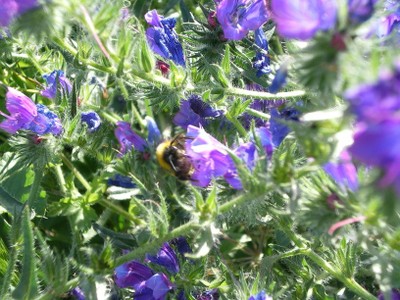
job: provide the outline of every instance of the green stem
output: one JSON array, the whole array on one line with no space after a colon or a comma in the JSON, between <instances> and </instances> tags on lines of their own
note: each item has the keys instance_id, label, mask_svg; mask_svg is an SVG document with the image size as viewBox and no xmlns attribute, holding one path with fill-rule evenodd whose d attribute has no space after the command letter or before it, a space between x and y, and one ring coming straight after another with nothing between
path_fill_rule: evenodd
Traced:
<instances>
[{"instance_id":1,"label":"green stem","mask_svg":"<svg viewBox=\"0 0 400 300\"><path fill-rule=\"evenodd\" d=\"M108 208L118 214L131 221L137 225L143 225L144 223L141 219L137 218L129 213L119 206L113 203L109 200L108 201L104 199L100 199L97 203L98 203L103 206L103 207Z\"/></svg>"},{"instance_id":2,"label":"green stem","mask_svg":"<svg viewBox=\"0 0 400 300\"><path fill-rule=\"evenodd\" d=\"M43 166L34 166L34 171L35 175L34 176L34 180L31 186L30 193L27 202L24 204L26 205L30 208L29 209L32 207L32 203L37 199L40 191L40 185L44 174L43 170Z\"/></svg>"},{"instance_id":3,"label":"green stem","mask_svg":"<svg viewBox=\"0 0 400 300\"><path fill-rule=\"evenodd\" d=\"M80 56L77 50L62 39L57 37L53 37L53 42L60 47L65 51L67 51L74 56L78 57L80 62L95 69L111 74L117 74L117 69L113 67L107 67L97 63L89 59L86 59ZM170 80L161 76L150 73L146 73L127 64L124 67L124 69L129 70L131 74L135 76L140 78L145 81L164 85L170 87Z\"/></svg>"},{"instance_id":4,"label":"green stem","mask_svg":"<svg viewBox=\"0 0 400 300\"><path fill-rule=\"evenodd\" d=\"M5 295L6 296L11 285L10 283L15 269L17 254L17 242L20 235L20 229L22 220L21 215L17 215L19 216L15 216L11 232L10 241L10 245L11 245L8 257L8 263L6 273L4 274L3 281L0 293L0 299L6 299Z\"/></svg>"},{"instance_id":5,"label":"green stem","mask_svg":"<svg viewBox=\"0 0 400 300\"><path fill-rule=\"evenodd\" d=\"M117 121L118 122L122 120L118 118L105 111L101 111L100 114L104 119L106 119L115 125L116 125Z\"/></svg>"},{"instance_id":6,"label":"green stem","mask_svg":"<svg viewBox=\"0 0 400 300\"><path fill-rule=\"evenodd\" d=\"M66 166L69 168L78 180L85 188L86 190L90 190L91 188L91 186L82 175L74 166L70 160L62 153L61 154L61 158Z\"/></svg>"},{"instance_id":7,"label":"green stem","mask_svg":"<svg viewBox=\"0 0 400 300\"><path fill-rule=\"evenodd\" d=\"M60 165L56 164L54 168L55 170L56 177L60 187L61 191L63 194L64 196L67 192L66 186L66 182Z\"/></svg>"},{"instance_id":8,"label":"green stem","mask_svg":"<svg viewBox=\"0 0 400 300\"><path fill-rule=\"evenodd\" d=\"M296 98L303 97L306 93L305 91L297 90L298 91L282 92L274 94L273 94L265 92L255 91L231 87L225 89L225 94L228 95L244 97L249 97L253 98L266 99L266 100L270 99L281 99Z\"/></svg>"},{"instance_id":9,"label":"green stem","mask_svg":"<svg viewBox=\"0 0 400 300\"><path fill-rule=\"evenodd\" d=\"M376 300L377 298L371 294L360 285L352 278L347 277L339 270L328 262L323 258L310 249L306 255L323 269L331 275L343 283L351 290L360 296L364 299L369 300Z\"/></svg>"},{"instance_id":10,"label":"green stem","mask_svg":"<svg viewBox=\"0 0 400 300\"><path fill-rule=\"evenodd\" d=\"M245 111L249 114L260 118L265 120L269 120L271 117L270 115L253 109L251 108L246 108Z\"/></svg>"},{"instance_id":11,"label":"green stem","mask_svg":"<svg viewBox=\"0 0 400 300\"><path fill-rule=\"evenodd\" d=\"M164 236L160 239L157 239L144 245L142 245L131 252L116 259L115 266L118 266L125 263L142 256L146 253L161 245L164 241L173 239L179 236L187 236L191 234L193 230L197 229L200 225L193 221L190 221L176 228Z\"/></svg>"}]
</instances>

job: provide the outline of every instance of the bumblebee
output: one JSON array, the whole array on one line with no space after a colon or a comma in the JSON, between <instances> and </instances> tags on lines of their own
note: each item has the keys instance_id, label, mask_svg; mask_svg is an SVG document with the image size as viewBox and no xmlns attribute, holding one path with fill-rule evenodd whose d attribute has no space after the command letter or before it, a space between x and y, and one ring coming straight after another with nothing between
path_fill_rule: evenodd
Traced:
<instances>
[{"instance_id":1,"label":"bumblebee","mask_svg":"<svg viewBox=\"0 0 400 300\"><path fill-rule=\"evenodd\" d=\"M179 134L172 139L171 140L167 140L158 145L156 151L156 155L158 162L162 168L166 170L181 180L190 180L194 170L190 159L186 156L185 147L185 140L187 139L183 134Z\"/></svg>"}]
</instances>

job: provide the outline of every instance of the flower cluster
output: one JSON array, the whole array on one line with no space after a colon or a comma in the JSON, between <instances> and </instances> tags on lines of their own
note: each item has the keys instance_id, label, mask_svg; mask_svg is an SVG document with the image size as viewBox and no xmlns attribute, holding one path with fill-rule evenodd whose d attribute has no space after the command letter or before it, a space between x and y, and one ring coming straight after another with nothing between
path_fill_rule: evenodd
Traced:
<instances>
[{"instance_id":1,"label":"flower cluster","mask_svg":"<svg viewBox=\"0 0 400 300\"><path fill-rule=\"evenodd\" d=\"M145 18L148 24L152 26L146 30L147 40L152 50L163 58L172 60L175 63L182 66L185 66L185 61L182 46L179 41L176 33L173 28L175 27L176 22L175 18L164 18L158 14L156 10L153 10L146 13Z\"/></svg>"},{"instance_id":2,"label":"flower cluster","mask_svg":"<svg viewBox=\"0 0 400 300\"><path fill-rule=\"evenodd\" d=\"M350 101L350 110L357 116L357 128L354 137L354 143L348 150L354 158L370 166L374 166L382 168L386 172L384 177L381 181L382 186L394 184L398 193L400 193L400 155L400 120L399 116L400 106L400 63L397 63L392 72L388 72L382 73L378 80L374 83L361 85L347 92L344 96Z\"/></svg>"},{"instance_id":3,"label":"flower cluster","mask_svg":"<svg viewBox=\"0 0 400 300\"><path fill-rule=\"evenodd\" d=\"M114 279L116 285L121 288L134 288L134 299L159 300L165 299L168 293L173 291L176 287L171 282L166 274L162 273L157 273L150 267L137 261L131 261L115 268ZM163 267L172 276L176 274L180 271L180 264L177 254L171 245L174 245L178 253L183 256L187 253L193 252L184 237L179 237L169 242L165 242L155 255L147 253L145 261ZM186 299L182 291L180 294L180 299Z\"/></svg>"},{"instance_id":4,"label":"flower cluster","mask_svg":"<svg viewBox=\"0 0 400 300\"><path fill-rule=\"evenodd\" d=\"M62 133L63 128L60 120L56 114L48 109L45 105L40 104L36 104L28 97L22 93L14 89L9 87L6 96L6 107L10 114L10 116L0 112L6 119L0 123L0 128L9 133L13 134L22 129L29 130L39 135L47 134L50 133L54 135L58 135Z\"/></svg>"}]
</instances>

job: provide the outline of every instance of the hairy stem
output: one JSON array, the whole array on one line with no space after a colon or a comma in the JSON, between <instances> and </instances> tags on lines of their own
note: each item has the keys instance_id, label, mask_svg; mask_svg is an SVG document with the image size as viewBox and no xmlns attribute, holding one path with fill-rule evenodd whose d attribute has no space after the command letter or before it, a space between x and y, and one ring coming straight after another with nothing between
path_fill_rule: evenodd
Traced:
<instances>
[{"instance_id":1,"label":"hairy stem","mask_svg":"<svg viewBox=\"0 0 400 300\"><path fill-rule=\"evenodd\" d=\"M225 89L225 94L235 96L248 97L269 100L297 98L302 97L306 94L306 92L301 90L286 92L282 92L274 94L263 92L250 90L231 87Z\"/></svg>"}]
</instances>

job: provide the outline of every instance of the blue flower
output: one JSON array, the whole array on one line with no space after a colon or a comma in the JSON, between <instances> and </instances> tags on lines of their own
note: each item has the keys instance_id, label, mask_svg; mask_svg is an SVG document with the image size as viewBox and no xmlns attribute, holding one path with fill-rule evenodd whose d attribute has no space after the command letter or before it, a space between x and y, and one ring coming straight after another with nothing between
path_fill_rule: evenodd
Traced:
<instances>
[{"instance_id":1,"label":"blue flower","mask_svg":"<svg viewBox=\"0 0 400 300\"><path fill-rule=\"evenodd\" d=\"M146 254L146 260L151 261L149 262L155 263L164 267L171 273L178 273L180 268L179 267L179 262L177 257L174 251L167 242L163 244L163 245L159 250L156 255L154 255Z\"/></svg>"},{"instance_id":2,"label":"blue flower","mask_svg":"<svg viewBox=\"0 0 400 300\"><path fill-rule=\"evenodd\" d=\"M120 156L124 155L134 147L137 151L142 152L144 152L147 146L147 144L145 140L132 130L130 124L127 122L122 121L118 121L117 123L117 127L114 131L114 133L120 145Z\"/></svg>"},{"instance_id":3,"label":"blue flower","mask_svg":"<svg viewBox=\"0 0 400 300\"><path fill-rule=\"evenodd\" d=\"M201 187L207 187L213 178L223 176L226 181L235 189L242 189L242 185L234 162L230 155L230 150L212 136L205 132L203 128L198 128L189 124L187 131L187 138L185 146L187 156L191 159L194 170L192 177L192 184ZM246 167L251 170L253 168L256 155L256 148L254 144L250 142L240 145L232 152L240 158Z\"/></svg>"},{"instance_id":4,"label":"blue flower","mask_svg":"<svg viewBox=\"0 0 400 300\"><path fill-rule=\"evenodd\" d=\"M265 0L221 0L217 6L217 18L223 30L225 39L236 40L242 40L250 30L256 30L268 20L268 10Z\"/></svg>"},{"instance_id":5,"label":"blue flower","mask_svg":"<svg viewBox=\"0 0 400 300\"><path fill-rule=\"evenodd\" d=\"M361 23L369 19L372 15L374 11L374 7L377 1L378 0L348 0L348 12L351 22L356 24Z\"/></svg>"},{"instance_id":6,"label":"blue flower","mask_svg":"<svg viewBox=\"0 0 400 300\"><path fill-rule=\"evenodd\" d=\"M255 133L260 140L262 146L267 155L270 156L272 155L274 147L274 145L272 141L272 135L270 131L267 127L261 126L263 127L259 127L255 128Z\"/></svg>"},{"instance_id":7,"label":"blue flower","mask_svg":"<svg viewBox=\"0 0 400 300\"><path fill-rule=\"evenodd\" d=\"M271 109L270 129L272 136L272 140L274 147L278 147L290 131L290 128L283 121L299 121L299 111L294 108L288 107L280 110L276 109Z\"/></svg>"},{"instance_id":8,"label":"blue flower","mask_svg":"<svg viewBox=\"0 0 400 300\"><path fill-rule=\"evenodd\" d=\"M64 93L70 93L72 89L72 85L69 80L65 77L64 72L60 70L56 70L52 72L53 73L43 75L43 77L46 81L47 85L47 88L42 91L41 90L41 95L50 99L54 99L56 96L58 88L61 87L61 91Z\"/></svg>"},{"instance_id":9,"label":"blue flower","mask_svg":"<svg viewBox=\"0 0 400 300\"><path fill-rule=\"evenodd\" d=\"M158 144L160 142L161 138L161 134L159 129L156 123L153 118L147 116L146 115L145 120L147 124L148 135L147 140L150 145Z\"/></svg>"},{"instance_id":10,"label":"blue flower","mask_svg":"<svg viewBox=\"0 0 400 300\"><path fill-rule=\"evenodd\" d=\"M178 252L182 255L183 255L186 253L192 253L192 250L185 237L181 236L178 237L170 241L171 244L177 247Z\"/></svg>"},{"instance_id":11,"label":"blue flower","mask_svg":"<svg viewBox=\"0 0 400 300\"><path fill-rule=\"evenodd\" d=\"M101 124L101 120L99 115L96 112L92 111L90 112L82 112L81 115L81 122L85 123L87 125L89 132L93 133L93 132L97 131Z\"/></svg>"},{"instance_id":12,"label":"blue flower","mask_svg":"<svg viewBox=\"0 0 400 300\"><path fill-rule=\"evenodd\" d=\"M219 299L219 293L218 289L213 289L211 290L205 291L202 293L196 296L196 300L215 300Z\"/></svg>"},{"instance_id":13,"label":"blue flower","mask_svg":"<svg viewBox=\"0 0 400 300\"><path fill-rule=\"evenodd\" d=\"M328 175L341 187L339 188L345 189L346 187L352 191L356 191L358 188L358 181L357 172L356 168L352 162L349 154L347 151L343 151L339 157L339 161L335 163L333 162L329 162L322 167Z\"/></svg>"},{"instance_id":14,"label":"blue flower","mask_svg":"<svg viewBox=\"0 0 400 300\"><path fill-rule=\"evenodd\" d=\"M385 187L392 184L395 186L397 192L400 194L400 120L395 118L376 123L369 124L363 123L359 123L354 137L354 143L349 147L349 151L354 158L369 166L381 167L385 171L385 175L380 182L380 186Z\"/></svg>"},{"instance_id":15,"label":"blue flower","mask_svg":"<svg viewBox=\"0 0 400 300\"><path fill-rule=\"evenodd\" d=\"M241 159L248 169L251 170L254 168L255 160L257 156L257 152L254 143L250 142L242 144L233 151L236 156ZM227 171L224 175L224 179L235 189L243 189L243 187L235 165L231 158L230 165Z\"/></svg>"},{"instance_id":16,"label":"blue flower","mask_svg":"<svg viewBox=\"0 0 400 300\"><path fill-rule=\"evenodd\" d=\"M75 297L76 300L85 300L86 298L84 294L84 293L80 287L76 287L70 291L70 294L74 297Z\"/></svg>"},{"instance_id":17,"label":"blue flower","mask_svg":"<svg viewBox=\"0 0 400 300\"><path fill-rule=\"evenodd\" d=\"M116 285L121 288L132 287L137 288L135 287L152 277L154 273L152 269L136 261L132 261L121 265L116 268L114 272L114 280Z\"/></svg>"},{"instance_id":18,"label":"blue flower","mask_svg":"<svg viewBox=\"0 0 400 300\"><path fill-rule=\"evenodd\" d=\"M115 174L114 177L111 178L111 176L107 181L107 185L110 186L116 186L126 188L135 188L136 186L136 184L132 182L132 180L130 177L121 175L122 174Z\"/></svg>"},{"instance_id":19,"label":"blue flower","mask_svg":"<svg viewBox=\"0 0 400 300\"><path fill-rule=\"evenodd\" d=\"M180 110L175 116L173 120L174 124L179 126L185 129L190 125L197 126L206 126L210 118L216 118L222 116L222 111L218 110L214 110L211 106L202 100L200 96L196 95L190 95L187 100L181 101Z\"/></svg>"},{"instance_id":20,"label":"blue flower","mask_svg":"<svg viewBox=\"0 0 400 300\"><path fill-rule=\"evenodd\" d=\"M170 18L164 19L163 16L158 15L157 10L153 10L146 13L145 18L148 24L152 26L146 30L146 36L149 44L152 50L163 58L172 60L175 63L182 66L185 66L185 62L184 57L182 46L179 41L176 33L173 28L175 27L176 22L176 18Z\"/></svg>"},{"instance_id":21,"label":"blue flower","mask_svg":"<svg viewBox=\"0 0 400 300\"><path fill-rule=\"evenodd\" d=\"M275 75L274 79L273 79L271 84L268 88L268 91L273 94L277 93L280 89L286 85L286 79L288 74L286 66L281 66L283 67L279 68Z\"/></svg>"},{"instance_id":22,"label":"blue flower","mask_svg":"<svg viewBox=\"0 0 400 300\"><path fill-rule=\"evenodd\" d=\"M40 104L36 104L37 110L37 115L34 119L29 125L26 129L30 130L40 135L45 134L51 133L54 135L58 135L62 133L63 129L61 122L57 115L53 111L49 110L47 106Z\"/></svg>"},{"instance_id":23,"label":"blue flower","mask_svg":"<svg viewBox=\"0 0 400 300\"><path fill-rule=\"evenodd\" d=\"M162 273L157 273L145 281L143 281L135 287L134 300L162 300L166 299L168 292L172 290L173 286L166 275Z\"/></svg>"},{"instance_id":24,"label":"blue flower","mask_svg":"<svg viewBox=\"0 0 400 300\"><path fill-rule=\"evenodd\" d=\"M266 291L261 291L256 295L254 295L250 296L248 300L272 300L272 298L271 297L266 295L265 292Z\"/></svg>"},{"instance_id":25,"label":"blue flower","mask_svg":"<svg viewBox=\"0 0 400 300\"><path fill-rule=\"evenodd\" d=\"M253 59L253 68L257 70L256 77L260 77L265 74L267 74L271 72L270 64L270 60L268 52L268 42L262 29L260 28L255 31L255 41L256 45L261 49L257 52L255 57Z\"/></svg>"},{"instance_id":26,"label":"blue flower","mask_svg":"<svg viewBox=\"0 0 400 300\"><path fill-rule=\"evenodd\" d=\"M345 97L350 103L350 109L357 117L358 121L373 122L378 122L392 117L392 116L400 111L400 61L395 66L394 71L386 71L380 74L378 80L372 83L364 84L357 87L353 88L345 93Z\"/></svg>"},{"instance_id":27,"label":"blue flower","mask_svg":"<svg viewBox=\"0 0 400 300\"><path fill-rule=\"evenodd\" d=\"M277 31L282 37L287 38L305 40L313 38L319 30L330 30L335 26L337 11L337 0L271 0L271 5L272 17L277 25Z\"/></svg>"}]
</instances>

